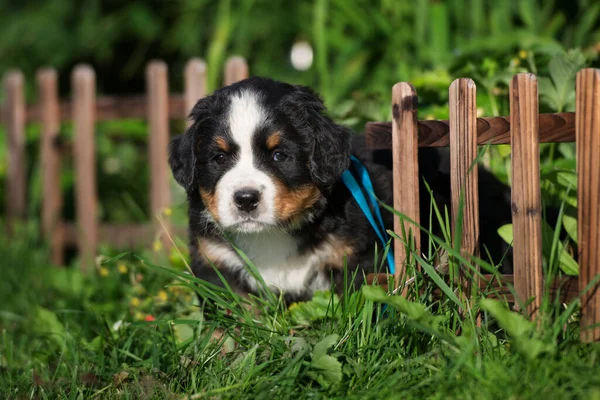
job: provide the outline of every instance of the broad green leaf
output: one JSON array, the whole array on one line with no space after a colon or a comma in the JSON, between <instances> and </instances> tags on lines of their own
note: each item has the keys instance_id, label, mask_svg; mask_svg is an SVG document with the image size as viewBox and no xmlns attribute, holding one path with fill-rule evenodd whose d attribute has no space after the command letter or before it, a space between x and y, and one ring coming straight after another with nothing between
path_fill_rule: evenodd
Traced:
<instances>
[{"instance_id":1,"label":"broad green leaf","mask_svg":"<svg viewBox=\"0 0 600 400\"><path fill-rule=\"evenodd\" d=\"M310 371L307 372L307 375L324 387L328 387L332 384L336 384L342 381L342 365L335 357L328 354L329 349L335 345L339 339L339 335L335 334L331 334L323 339L314 346L312 353L312 359L310 363Z\"/></svg>"},{"instance_id":2,"label":"broad green leaf","mask_svg":"<svg viewBox=\"0 0 600 400\"><path fill-rule=\"evenodd\" d=\"M374 302L378 302L389 305L409 317L409 318L419 322L431 328L436 329L442 317L432 315L423 304L409 301L404 297L399 295L389 296L381 287L375 286L364 285L361 290L365 298Z\"/></svg>"},{"instance_id":3,"label":"broad green leaf","mask_svg":"<svg viewBox=\"0 0 600 400\"><path fill-rule=\"evenodd\" d=\"M511 150L510 145L498 145L496 148L496 149L498 153L502 158L506 158L507 157L511 154Z\"/></svg>"},{"instance_id":4,"label":"broad green leaf","mask_svg":"<svg viewBox=\"0 0 600 400\"><path fill-rule=\"evenodd\" d=\"M575 94L573 89L577 72L581 69L586 66L587 61L583 53L579 50L571 50L566 53L562 53L555 56L550 60L548 67L550 78L543 77L539 79L539 91L541 99L558 112L573 111L575 104Z\"/></svg>"},{"instance_id":5,"label":"broad green leaf","mask_svg":"<svg viewBox=\"0 0 600 400\"><path fill-rule=\"evenodd\" d=\"M64 326L53 311L42 307L36 307L35 312L35 319L32 328L38 333L43 334L47 334L49 339L59 347L63 347L66 334L66 330Z\"/></svg>"},{"instance_id":6,"label":"broad green leaf","mask_svg":"<svg viewBox=\"0 0 600 400\"><path fill-rule=\"evenodd\" d=\"M501 226L497 231L501 238L508 244L512 244L514 236L513 235L513 228L512 224L508 224Z\"/></svg>"},{"instance_id":7,"label":"broad green leaf","mask_svg":"<svg viewBox=\"0 0 600 400\"><path fill-rule=\"evenodd\" d=\"M564 213L562 223L570 238L576 243L578 242L578 224L577 217L575 217L571 215Z\"/></svg>"},{"instance_id":8,"label":"broad green leaf","mask_svg":"<svg viewBox=\"0 0 600 400\"><path fill-rule=\"evenodd\" d=\"M193 327L188 324L181 323L179 324L173 324L173 328L177 342L177 344L181 344L181 343L185 342L194 336L194 331Z\"/></svg>"},{"instance_id":9,"label":"broad green leaf","mask_svg":"<svg viewBox=\"0 0 600 400\"><path fill-rule=\"evenodd\" d=\"M557 241L555 244L559 257L559 264L561 269L568 275L579 275L579 268L577 263L567 251L561 241ZM544 221L542 221L542 237L547 239L543 241L543 254L546 259L550 260L553 245L552 240L554 236L554 230Z\"/></svg>"},{"instance_id":10,"label":"broad green leaf","mask_svg":"<svg viewBox=\"0 0 600 400\"><path fill-rule=\"evenodd\" d=\"M486 311L495 318L501 328L507 332L512 337L512 341L518 352L530 360L535 358L544 353L553 353L555 350L553 343L545 342L535 337L535 323L529 320L522 315L511 311L505 307L504 303L496 300L486 299L482 299L480 303L482 309Z\"/></svg>"},{"instance_id":11,"label":"broad green leaf","mask_svg":"<svg viewBox=\"0 0 600 400\"><path fill-rule=\"evenodd\" d=\"M573 258L566 250L561 242L557 242L556 245L558 249L559 259L559 264L562 271L569 275L579 275L579 268L577 263ZM546 260L550 260L550 256L552 251L552 239L554 235L554 231L547 223L543 222L542 225L542 237L547 239L542 241L542 249L543 255ZM513 224L506 224L498 229L498 233L507 244L513 244Z\"/></svg>"},{"instance_id":12,"label":"broad green leaf","mask_svg":"<svg viewBox=\"0 0 600 400\"><path fill-rule=\"evenodd\" d=\"M314 346L312 354L314 360L321 357L327 355L328 350L335 345L339 338L339 335L335 334L331 334L324 338Z\"/></svg>"},{"instance_id":13,"label":"broad green leaf","mask_svg":"<svg viewBox=\"0 0 600 400\"><path fill-rule=\"evenodd\" d=\"M313 322L324 319L328 317L335 317L334 310L338 310L339 299L336 295L329 292L317 291L310 301L291 304L288 310L289 315L294 323L300 325L309 325Z\"/></svg>"},{"instance_id":14,"label":"broad green leaf","mask_svg":"<svg viewBox=\"0 0 600 400\"><path fill-rule=\"evenodd\" d=\"M314 360L310 363L311 370L307 372L307 375L321 385L326 388L333 384L341 383L342 377L342 365L334 356L326 355Z\"/></svg>"},{"instance_id":15,"label":"broad green leaf","mask_svg":"<svg viewBox=\"0 0 600 400\"><path fill-rule=\"evenodd\" d=\"M507 309L503 303L497 300L485 299L481 299L481 308L490 313L498 322L501 328L508 332L511 336L518 337L531 333L535 327L534 323L526 318L522 315Z\"/></svg>"}]
</instances>

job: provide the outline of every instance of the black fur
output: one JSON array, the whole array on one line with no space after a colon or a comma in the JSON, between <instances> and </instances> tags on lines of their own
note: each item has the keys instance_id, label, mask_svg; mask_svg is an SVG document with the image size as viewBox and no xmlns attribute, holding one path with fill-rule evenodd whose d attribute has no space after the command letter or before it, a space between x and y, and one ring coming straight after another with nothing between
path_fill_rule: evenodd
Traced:
<instances>
[{"instance_id":1,"label":"black fur","mask_svg":"<svg viewBox=\"0 0 600 400\"><path fill-rule=\"evenodd\" d=\"M336 124L325 114L325 107L320 98L310 89L306 87L296 86L295 90L283 98L279 108L297 132L305 138L306 144L310 152L310 160L309 169L314 181L322 188L328 191L336 181L338 181L343 171L348 168L351 148L351 130Z\"/></svg>"}]
</instances>

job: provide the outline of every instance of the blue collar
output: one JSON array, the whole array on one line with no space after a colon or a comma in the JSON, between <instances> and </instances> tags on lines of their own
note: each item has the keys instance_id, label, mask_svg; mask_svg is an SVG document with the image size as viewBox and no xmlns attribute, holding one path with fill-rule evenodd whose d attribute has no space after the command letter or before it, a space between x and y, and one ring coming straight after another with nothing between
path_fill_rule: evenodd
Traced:
<instances>
[{"instance_id":1,"label":"blue collar","mask_svg":"<svg viewBox=\"0 0 600 400\"><path fill-rule=\"evenodd\" d=\"M379 205L374 193L374 189L368 172L365 166L355 157L351 155L351 166L342 174L341 178L343 182L349 190L374 229L382 244L384 250L388 245L388 237L381 214ZM390 275L395 273L395 266L393 252L390 246L387 255L388 267ZM368 201L361 188L351 171L352 167L357 171L361 184L368 196ZM372 208L377 219L376 221L370 208Z\"/></svg>"}]
</instances>

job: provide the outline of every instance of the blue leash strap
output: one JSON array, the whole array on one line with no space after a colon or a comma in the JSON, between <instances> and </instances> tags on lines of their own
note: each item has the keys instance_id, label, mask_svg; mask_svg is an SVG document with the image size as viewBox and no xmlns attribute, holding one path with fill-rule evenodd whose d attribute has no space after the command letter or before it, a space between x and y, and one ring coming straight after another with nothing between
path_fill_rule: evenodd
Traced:
<instances>
[{"instance_id":1,"label":"blue leash strap","mask_svg":"<svg viewBox=\"0 0 600 400\"><path fill-rule=\"evenodd\" d=\"M378 202L374 195L374 189L368 172L364 165L355 157L351 155L351 161L352 165L357 172L362 185L364 187L368 197L368 202L359 184L349 169L344 172L341 177L343 182L350 191L381 241L384 249L387 245L388 237L383 220ZM390 247L387 254L388 267L390 275L395 273L395 266L393 254ZM374 210L376 221L371 210L371 205Z\"/></svg>"}]
</instances>

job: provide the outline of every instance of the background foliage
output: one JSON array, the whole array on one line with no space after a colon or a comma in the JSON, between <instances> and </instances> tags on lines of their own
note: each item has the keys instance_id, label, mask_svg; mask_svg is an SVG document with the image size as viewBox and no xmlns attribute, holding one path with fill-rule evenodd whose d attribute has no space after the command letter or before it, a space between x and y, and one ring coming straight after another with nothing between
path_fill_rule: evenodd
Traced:
<instances>
[{"instance_id":1,"label":"background foliage","mask_svg":"<svg viewBox=\"0 0 600 400\"><path fill-rule=\"evenodd\" d=\"M482 115L499 115L508 113L507 83L515 72L530 71L539 75L542 111L571 111L574 106L573 86L575 71L595 61L600 50L600 3L590 0L564 1L421 0L410 2L391 0L320 0L296 2L256 0L190 0L158 1L63 0L22 2L5 0L0 7L0 74L17 67L26 74L28 102L35 101L35 70L48 64L59 71L61 96L70 96L70 72L76 63L91 63L97 71L98 93L103 94L144 93L144 70L148 60L162 58L169 64L171 91L181 91L183 66L189 58L199 56L207 60L209 91L219 87L225 58L236 53L248 58L251 73L309 85L321 93L336 119L360 131L366 121L390 119L389 94L392 84L401 80L413 82L419 94L421 118L447 118L447 87L458 76L471 76L478 84L478 106ZM143 121L119 121L100 125L97 135L99 187L102 219L120 222L148 220L145 126ZM28 129L28 169L30 177L30 215L39 215L38 127ZM309 41L314 51L314 64L306 71L294 70L289 57L292 45L301 40ZM73 174L67 157L63 185L66 218L73 216ZM488 165L507 182L509 174L506 165L506 150L502 150L499 162ZM0 138L0 190L3 186L6 170L6 154L3 134ZM184 126L174 122L172 133L179 133ZM65 126L62 133L68 141L71 127ZM180 190L175 187L176 201L183 200Z\"/></svg>"}]
</instances>

